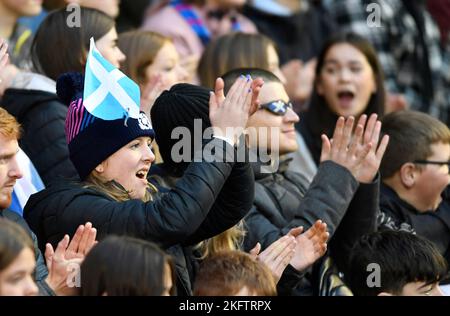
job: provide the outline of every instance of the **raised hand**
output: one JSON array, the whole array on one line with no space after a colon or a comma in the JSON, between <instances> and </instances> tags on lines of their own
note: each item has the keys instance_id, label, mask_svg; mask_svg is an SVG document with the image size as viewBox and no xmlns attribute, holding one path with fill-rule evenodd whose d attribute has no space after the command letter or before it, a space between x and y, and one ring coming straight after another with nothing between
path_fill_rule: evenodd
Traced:
<instances>
[{"instance_id":1,"label":"raised hand","mask_svg":"<svg viewBox=\"0 0 450 316\"><path fill-rule=\"evenodd\" d=\"M330 160L348 169L356 179L358 175L363 161L369 153L373 145L371 142L366 143L362 143L362 138L364 130L364 125L358 124L353 135L354 118L350 117L346 120L342 117L340 117L337 122L332 141L330 141L326 135L322 135L322 143L321 162L328 160Z\"/></svg>"},{"instance_id":2,"label":"raised hand","mask_svg":"<svg viewBox=\"0 0 450 316\"><path fill-rule=\"evenodd\" d=\"M70 243L69 244L70 239L68 235L65 235L63 239L58 244L55 251L50 243L46 244L45 256L49 273L46 282L54 291L58 295L71 295L75 293L75 288L70 288L67 283L69 275L71 271L71 265L78 267L80 266L86 255L96 243L96 229L92 227L92 224L88 222L84 225L79 226Z\"/></svg>"},{"instance_id":3,"label":"raised hand","mask_svg":"<svg viewBox=\"0 0 450 316\"><path fill-rule=\"evenodd\" d=\"M84 258L87 254L97 242L96 237L97 232L95 228L93 228L91 223L89 221L84 225L80 225L77 230L72 239L66 251L66 259L79 258Z\"/></svg>"},{"instance_id":4,"label":"raised hand","mask_svg":"<svg viewBox=\"0 0 450 316\"><path fill-rule=\"evenodd\" d=\"M359 148L363 148L367 144L372 144L371 148L367 155L363 160L359 169L355 177L360 183L368 183L372 182L379 168L381 161L389 142L389 136L385 134L379 143L382 123L377 120L377 114L372 114L367 123L362 140L360 139L355 139L356 144ZM365 126L367 119L367 115L362 115L359 120L358 125Z\"/></svg>"},{"instance_id":5,"label":"raised hand","mask_svg":"<svg viewBox=\"0 0 450 316\"><path fill-rule=\"evenodd\" d=\"M297 243L295 237L288 235L286 235L274 242L262 252L260 254L261 246L259 243L250 251L250 255L255 259L264 263L271 270L274 277L276 284L280 279L283 272L291 260L294 255Z\"/></svg>"},{"instance_id":6,"label":"raised hand","mask_svg":"<svg viewBox=\"0 0 450 316\"><path fill-rule=\"evenodd\" d=\"M254 106L252 99L256 104L257 96L254 96L255 93L259 93L260 86L253 84L253 81L250 76L240 76L235 82L230 89L226 97L224 95L224 81L220 78L216 79L215 91L211 92L209 106L209 115L212 127L213 127L215 136L225 137L235 142L246 126L250 111ZM254 87L257 92L253 93L252 85Z\"/></svg>"}]
</instances>

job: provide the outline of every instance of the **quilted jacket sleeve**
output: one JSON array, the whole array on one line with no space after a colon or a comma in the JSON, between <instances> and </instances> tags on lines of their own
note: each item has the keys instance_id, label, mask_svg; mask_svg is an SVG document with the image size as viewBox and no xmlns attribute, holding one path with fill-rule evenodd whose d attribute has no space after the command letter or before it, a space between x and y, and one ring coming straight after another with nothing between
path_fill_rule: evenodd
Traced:
<instances>
[{"instance_id":1,"label":"quilted jacket sleeve","mask_svg":"<svg viewBox=\"0 0 450 316\"><path fill-rule=\"evenodd\" d=\"M73 234L78 226L89 220L98 231L98 238L101 239L108 234L129 235L159 243L163 248L182 243L192 242L223 230L242 218L250 207L253 199L252 190L253 178L245 164L233 170L236 163L230 160L223 162L205 162L191 163L183 176L172 190L153 201L145 203L139 200L131 200L124 202L117 202L110 199L95 190L76 187L69 193L64 191L51 193L45 198L43 193L38 193L31 198L24 211L25 216L32 227L36 227L35 231L38 236L41 250L47 240L55 245L65 234ZM230 203L212 208L219 196L225 200L227 194L230 198ZM219 146L223 146L225 142L214 138L210 143ZM246 183L250 186L245 191L240 191ZM234 182L238 180L242 181L242 186ZM227 182L231 173L234 178Z\"/></svg>"}]
</instances>

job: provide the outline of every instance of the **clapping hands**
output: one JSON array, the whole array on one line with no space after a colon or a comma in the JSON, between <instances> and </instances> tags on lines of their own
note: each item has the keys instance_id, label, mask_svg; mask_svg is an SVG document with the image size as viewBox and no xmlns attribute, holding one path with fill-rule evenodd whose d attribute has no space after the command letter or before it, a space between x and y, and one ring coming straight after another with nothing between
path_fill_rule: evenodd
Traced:
<instances>
[{"instance_id":1,"label":"clapping hands","mask_svg":"<svg viewBox=\"0 0 450 316\"><path fill-rule=\"evenodd\" d=\"M68 287L68 279L71 265L75 265L80 266L86 255L97 242L96 237L97 232L95 228L93 228L91 223L88 222L84 225L80 225L74 235L71 242L67 234L58 244L55 251L50 243L46 244L45 256L49 273L46 282L54 291L58 295L70 295L74 294L75 288Z\"/></svg>"}]
</instances>

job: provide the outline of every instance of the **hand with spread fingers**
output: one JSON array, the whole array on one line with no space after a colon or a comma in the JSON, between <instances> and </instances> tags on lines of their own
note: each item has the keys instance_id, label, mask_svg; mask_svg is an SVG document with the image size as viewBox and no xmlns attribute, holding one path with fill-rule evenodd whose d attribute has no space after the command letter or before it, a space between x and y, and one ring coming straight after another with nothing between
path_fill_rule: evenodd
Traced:
<instances>
[{"instance_id":1,"label":"hand with spread fingers","mask_svg":"<svg viewBox=\"0 0 450 316\"><path fill-rule=\"evenodd\" d=\"M290 235L296 238L297 243L296 244L295 253L290 262L290 263L296 270L301 271L307 268L324 255L327 249L327 241L329 237L329 233L327 231L327 225L320 220L317 220L313 226L304 233L303 233L303 227L295 228L289 232Z\"/></svg>"},{"instance_id":2,"label":"hand with spread fingers","mask_svg":"<svg viewBox=\"0 0 450 316\"><path fill-rule=\"evenodd\" d=\"M68 279L73 268L79 267L87 254L97 242L96 237L97 232L95 228L93 228L91 223L88 222L84 225L80 225L74 235L71 242L68 235L65 235L63 239L59 242L55 250L53 248L51 244L46 244L45 256L49 273L46 282L54 291L58 295L73 295L75 292L75 287L69 287L68 283Z\"/></svg>"},{"instance_id":3,"label":"hand with spread fingers","mask_svg":"<svg viewBox=\"0 0 450 316\"><path fill-rule=\"evenodd\" d=\"M241 76L235 81L225 98L224 92L224 83L222 79L218 78L215 85L215 91L211 92L209 106L209 114L212 127L213 127L215 136L224 137L235 143L240 134L244 131L249 117L257 108L258 100L258 96L262 83L261 78L255 81L249 76Z\"/></svg>"},{"instance_id":4,"label":"hand with spread fingers","mask_svg":"<svg viewBox=\"0 0 450 316\"><path fill-rule=\"evenodd\" d=\"M372 146L371 142L362 146L357 146L361 141L363 134L364 126L358 125L353 133L354 120L353 116L348 118L340 117L337 122L332 140L329 140L326 135L322 135L322 148L320 162L330 160L348 169L352 174L356 178L362 163L368 154ZM351 142L353 146L349 146Z\"/></svg>"},{"instance_id":5,"label":"hand with spread fingers","mask_svg":"<svg viewBox=\"0 0 450 316\"><path fill-rule=\"evenodd\" d=\"M261 246L259 242L250 252L254 259L262 262L271 270L274 277L276 284L280 279L283 272L291 260L294 255L297 242L294 236L287 235L280 238L274 242L262 252L260 254Z\"/></svg>"},{"instance_id":6,"label":"hand with spread fingers","mask_svg":"<svg viewBox=\"0 0 450 316\"><path fill-rule=\"evenodd\" d=\"M389 135L384 135L380 142L380 136L382 123L377 120L377 114L372 114L369 119L366 126L367 116L366 115L362 115L359 120L358 125L362 126L366 125L362 140L355 139L356 145L361 148L368 144L372 144L371 148L369 152L362 162L360 168L355 177L360 183L371 183L374 179L380 166L382 158L385 152L389 142Z\"/></svg>"},{"instance_id":7,"label":"hand with spread fingers","mask_svg":"<svg viewBox=\"0 0 450 316\"><path fill-rule=\"evenodd\" d=\"M366 126L367 116L362 114L353 133L354 118L350 117L345 120L342 116L338 120L331 142L326 135L322 135L322 146L321 161L330 160L347 168L360 183L368 183L372 182L377 172L390 138L386 134L379 143L379 139L381 128L381 122L377 120L377 114L372 114Z\"/></svg>"}]
</instances>

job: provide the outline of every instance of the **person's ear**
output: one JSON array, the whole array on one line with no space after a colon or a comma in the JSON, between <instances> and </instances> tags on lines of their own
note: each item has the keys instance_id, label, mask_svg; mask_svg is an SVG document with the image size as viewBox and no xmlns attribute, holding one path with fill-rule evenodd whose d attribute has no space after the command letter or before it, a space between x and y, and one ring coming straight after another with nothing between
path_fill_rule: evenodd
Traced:
<instances>
[{"instance_id":1,"label":"person's ear","mask_svg":"<svg viewBox=\"0 0 450 316\"><path fill-rule=\"evenodd\" d=\"M410 162L403 164L400 169L400 179L402 183L406 188L410 188L414 186L416 180L417 174L417 172L416 165Z\"/></svg>"},{"instance_id":2,"label":"person's ear","mask_svg":"<svg viewBox=\"0 0 450 316\"><path fill-rule=\"evenodd\" d=\"M391 293L385 292L381 292L376 296L393 296Z\"/></svg>"},{"instance_id":3,"label":"person's ear","mask_svg":"<svg viewBox=\"0 0 450 316\"><path fill-rule=\"evenodd\" d=\"M100 174L104 172L105 168L104 162L103 162L98 165L97 166L95 169L96 172Z\"/></svg>"}]
</instances>

